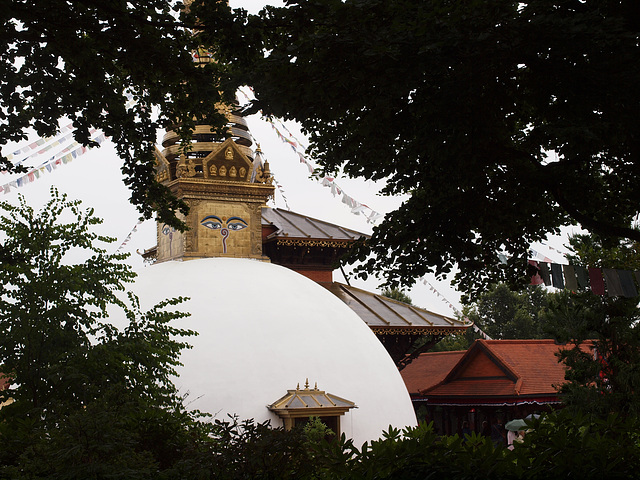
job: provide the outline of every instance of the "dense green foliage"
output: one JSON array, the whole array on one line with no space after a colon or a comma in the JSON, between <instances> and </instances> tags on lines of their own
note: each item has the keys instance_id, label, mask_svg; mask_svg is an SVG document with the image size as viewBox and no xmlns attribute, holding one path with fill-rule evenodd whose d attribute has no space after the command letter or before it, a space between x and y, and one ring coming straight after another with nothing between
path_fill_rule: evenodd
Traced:
<instances>
[{"instance_id":1,"label":"dense green foliage","mask_svg":"<svg viewBox=\"0 0 640 480\"><path fill-rule=\"evenodd\" d=\"M561 387L563 402L573 410L586 412L601 417L613 412L626 416L640 416L640 310L637 298L612 297L595 295L589 288L574 292L566 290L550 292L540 287L531 286L520 292L511 291L506 285L502 284L491 288L479 296L476 301L465 306L464 312L477 326L493 339L517 339L554 338L560 343L569 343L574 347L562 351L558 357L568 368L566 376L568 382ZM638 242L605 242L597 235L577 235L570 238L570 247L574 253L567 257L572 265L605 267L632 270L639 268ZM440 342L435 349L440 350L466 349L479 335L470 329L465 334Z\"/></svg>"},{"instance_id":2,"label":"dense green foliage","mask_svg":"<svg viewBox=\"0 0 640 480\"><path fill-rule=\"evenodd\" d=\"M549 338L549 333L545 328L544 318L541 314L547 309L550 293L541 287L531 286L519 292L512 291L506 284L499 284L493 286L479 296L476 302L463 310L469 319L493 339L532 339Z\"/></svg>"},{"instance_id":3,"label":"dense green foliage","mask_svg":"<svg viewBox=\"0 0 640 480\"><path fill-rule=\"evenodd\" d=\"M562 386L563 402L572 407L601 416L614 412L627 416L640 416L640 310L636 299L598 297L589 292L576 294L563 292L552 297L548 314L548 322L558 340L573 344L574 348L563 351L560 357L568 367L566 378L570 382Z\"/></svg>"},{"instance_id":4,"label":"dense green foliage","mask_svg":"<svg viewBox=\"0 0 640 480\"><path fill-rule=\"evenodd\" d=\"M391 285L410 282L428 272L448 273L456 264L461 271L455 279L463 290L473 293L491 281L524 282L528 246L572 221L608 237L640 238L640 231L628 228L640 202L637 119L640 108L640 5L634 0L445 1L441 0L293 0L283 8L268 7L256 16L212 8L209 0L197 12L204 25L201 43L220 44L219 59L229 63L236 79L253 87L257 98L252 109L299 121L310 138L313 156L328 170L371 179L388 178L385 194L410 194L410 198L375 228L371 240L352 259L365 261L360 273L384 272ZM508 259L505 265L499 259L503 253Z\"/></svg>"},{"instance_id":5,"label":"dense green foliage","mask_svg":"<svg viewBox=\"0 0 640 480\"><path fill-rule=\"evenodd\" d=\"M492 339L537 339L553 337L553 332L547 327L545 313L548 309L549 299L555 295L538 286L531 286L519 291L513 291L505 284L497 284L490 287L479 295L475 301L466 303L463 308L463 314L470 320L483 332ZM444 351L467 350L475 340L483 337L480 332L470 327L465 333L451 336L442 340L434 347L433 351Z\"/></svg>"},{"instance_id":6,"label":"dense green foliage","mask_svg":"<svg viewBox=\"0 0 640 480\"><path fill-rule=\"evenodd\" d=\"M224 432L222 437L229 446L216 456L216 478L227 480L296 478L302 480L368 480L387 479L402 480L444 478L455 480L470 479L512 479L533 480L553 478L636 478L640 462L640 449L637 423L613 415L600 421L561 411L533 421L523 443L517 445L513 451L503 448L494 448L492 440L474 433L464 441L460 436L439 436L430 423L401 431L390 428L380 440L357 446L343 437L332 442L317 441L300 431L286 432L264 428L251 422L219 424Z\"/></svg>"},{"instance_id":7,"label":"dense green foliage","mask_svg":"<svg viewBox=\"0 0 640 480\"><path fill-rule=\"evenodd\" d=\"M181 301L168 299L146 312L141 311L134 296L124 299L123 288L134 276L120 254L110 254L94 244L113 241L92 233L92 227L99 223L90 210L82 211L78 202L70 201L53 190L53 198L38 213L22 199L19 207L0 202L0 242L4 251L12 252L12 260L0 263L0 371L10 379L11 387L0 392L0 402L14 401L0 409L0 477L15 479L47 478L64 479L142 479L175 478L179 474L198 471L197 453L208 450L207 434L210 428L185 410L171 380L180 350L187 345L179 338L192 333L172 327L169 322L186 314L166 310ZM123 325L119 329L105 319L122 308Z\"/></svg>"},{"instance_id":8,"label":"dense green foliage","mask_svg":"<svg viewBox=\"0 0 640 480\"><path fill-rule=\"evenodd\" d=\"M465 439L437 435L432 425L386 432L380 440L357 446L343 437L327 441L327 430L316 422L290 432L249 421L230 420L207 423L186 411L170 380L179 350L186 346L179 337L191 333L172 328L169 322L182 314L164 311L180 300L169 300L147 312L141 312L134 297L124 302L120 293L131 278L130 269L117 261L123 258L92 244L108 240L91 233L91 227L99 221L57 193L38 215L30 206L0 204L5 213L0 219L3 247L14 254L10 262L2 262L0 309L0 370L11 378L11 389L0 392L4 401L10 396L14 401L0 409L0 477L16 479L239 479L379 479L468 478L540 479L553 477L578 477L634 478L640 466L638 415L582 416L577 409L566 409L533 422L524 442L512 451L494 448L490 439L473 435ZM127 318L122 330L106 322L107 307L123 308ZM632 397L626 396L623 401L639 403ZM627 369L619 378L635 374Z\"/></svg>"},{"instance_id":9,"label":"dense green foliage","mask_svg":"<svg viewBox=\"0 0 640 480\"><path fill-rule=\"evenodd\" d=\"M559 341L572 343L574 348L562 352L561 358L569 368L567 375L568 384L562 386L564 402L572 408L601 416L616 412L626 417L640 417L640 309L637 298L598 296L588 290L576 292L563 291L550 296L549 308L543 315L549 329ZM640 257L637 242L604 243L597 235L576 235L569 240L575 254L568 257L573 265L619 268L629 270L638 268ZM584 342L588 342L595 349L585 348Z\"/></svg>"},{"instance_id":10,"label":"dense green foliage","mask_svg":"<svg viewBox=\"0 0 640 480\"><path fill-rule=\"evenodd\" d=\"M62 118L73 121L75 139L84 145L91 144L89 130L93 127L100 129L115 143L118 154L124 162L123 173L132 193L131 200L148 219L155 209L163 222L179 227L174 210L187 207L173 198L165 187L155 182L153 150L157 140L157 129L177 124L187 139L194 121L219 126L224 121L215 108L221 97L219 86L225 69L221 64L211 63L199 67L193 62L191 53L197 46L187 25L195 23L188 15L182 13L181 22L177 21L182 2L173 0L140 0L133 2L106 0L8 0L0 10L0 137L0 148L8 142L25 139L30 126L40 135L54 135ZM0 157L0 169L13 168L11 163Z\"/></svg>"}]
</instances>

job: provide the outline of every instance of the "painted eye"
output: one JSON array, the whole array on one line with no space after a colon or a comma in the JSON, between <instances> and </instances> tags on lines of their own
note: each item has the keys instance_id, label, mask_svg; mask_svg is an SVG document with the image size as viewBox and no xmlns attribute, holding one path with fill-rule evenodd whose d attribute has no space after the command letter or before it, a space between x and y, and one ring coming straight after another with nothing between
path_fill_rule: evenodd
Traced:
<instances>
[{"instance_id":1,"label":"painted eye","mask_svg":"<svg viewBox=\"0 0 640 480\"><path fill-rule=\"evenodd\" d=\"M230 230L235 231L241 230L248 227L247 226L247 225L240 223L231 223L227 225Z\"/></svg>"},{"instance_id":2,"label":"painted eye","mask_svg":"<svg viewBox=\"0 0 640 480\"><path fill-rule=\"evenodd\" d=\"M222 228L222 224L220 222L214 221L209 220L209 221L200 222L202 223L200 224L207 228L214 230L218 230Z\"/></svg>"}]
</instances>

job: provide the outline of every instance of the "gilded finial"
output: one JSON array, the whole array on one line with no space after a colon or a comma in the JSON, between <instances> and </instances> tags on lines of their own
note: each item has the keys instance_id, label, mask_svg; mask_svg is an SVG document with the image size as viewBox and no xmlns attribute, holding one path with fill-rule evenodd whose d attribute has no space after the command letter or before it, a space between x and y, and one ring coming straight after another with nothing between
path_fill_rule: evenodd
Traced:
<instances>
[{"instance_id":1,"label":"gilded finial","mask_svg":"<svg viewBox=\"0 0 640 480\"><path fill-rule=\"evenodd\" d=\"M309 387L309 382L307 377L305 384L305 389L307 389L308 391Z\"/></svg>"},{"instance_id":2,"label":"gilded finial","mask_svg":"<svg viewBox=\"0 0 640 480\"><path fill-rule=\"evenodd\" d=\"M317 382L315 382L315 387L314 388L317 392L318 389Z\"/></svg>"}]
</instances>

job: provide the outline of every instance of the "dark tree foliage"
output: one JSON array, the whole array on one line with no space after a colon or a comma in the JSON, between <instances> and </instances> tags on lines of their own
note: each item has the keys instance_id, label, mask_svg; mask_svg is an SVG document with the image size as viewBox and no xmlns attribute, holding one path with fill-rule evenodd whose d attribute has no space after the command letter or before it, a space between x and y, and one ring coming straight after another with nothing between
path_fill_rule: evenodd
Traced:
<instances>
[{"instance_id":1,"label":"dark tree foliage","mask_svg":"<svg viewBox=\"0 0 640 480\"><path fill-rule=\"evenodd\" d=\"M316 446L314 458L318 464L313 479L359 479L416 480L442 478L453 479L513 479L530 480L562 477L577 478L635 478L640 464L640 451L637 444L637 420L626 420L614 415L598 421L566 410L549 414L531 423L532 430L525 436L524 443L516 445L513 451L503 448L495 448L490 438L474 433L464 439L457 435L443 436L436 433L433 423L401 431L391 428L378 440L356 447L349 440Z\"/></svg>"},{"instance_id":2,"label":"dark tree foliage","mask_svg":"<svg viewBox=\"0 0 640 480\"><path fill-rule=\"evenodd\" d=\"M563 402L570 407L599 416L605 416L613 412L628 416L640 417L640 310L636 299L599 297L590 292L576 293L563 292L553 297L550 304L548 321L554 330L555 336L559 341L574 344L573 348L561 351L559 357L568 367L566 375L567 383L562 385Z\"/></svg>"},{"instance_id":3,"label":"dark tree foliage","mask_svg":"<svg viewBox=\"0 0 640 480\"><path fill-rule=\"evenodd\" d=\"M478 296L475 300L464 305L463 310L464 315L470 320L483 332L493 339L529 339L552 338L553 334L546 325L545 314L549 304L549 298L554 295L535 285L519 291L513 291L505 284L497 284L492 286ZM482 334L473 328L469 328L462 334L449 336L438 343L433 350L441 351L467 350L476 339L483 338Z\"/></svg>"},{"instance_id":4,"label":"dark tree foliage","mask_svg":"<svg viewBox=\"0 0 640 480\"><path fill-rule=\"evenodd\" d=\"M186 314L166 310L182 300L170 298L144 313L132 295L127 302L120 293L133 277L130 267L121 262L125 255L108 253L96 244L113 240L92 234L92 227L100 222L90 210L82 211L78 202L69 201L54 190L52 200L38 213L21 199L19 207L0 202L0 243L5 251L13 252L13 262L0 264L0 372L10 380L10 388L0 391L0 478L23 479L136 479L195 478L209 466L197 460L210 450L209 426L187 411L171 380L180 350L187 346L181 337L194 333L172 327L170 321ZM122 328L117 328L105 319L120 308L124 311Z\"/></svg>"},{"instance_id":5,"label":"dark tree foliage","mask_svg":"<svg viewBox=\"0 0 640 480\"><path fill-rule=\"evenodd\" d=\"M640 231L628 228L640 202L640 140L636 123L640 109L640 4L634 0L451 1L447 0L290 0L285 8L267 7L257 16L211 8L211 1L200 0L206 7L197 11L205 26L200 42L221 45L220 59L230 64L237 81L253 86L257 99L250 109L299 121L311 141L312 153L326 171L388 181L385 194L411 194L409 199L375 228L372 238L351 259L364 261L361 274L383 271L391 285L408 283L426 273L446 274L458 265L457 284L468 293L476 292L489 280L523 283L528 245L572 222L605 236L640 239ZM507 254L507 264L501 264L499 254Z\"/></svg>"},{"instance_id":6,"label":"dark tree foliage","mask_svg":"<svg viewBox=\"0 0 640 480\"><path fill-rule=\"evenodd\" d=\"M471 321L493 339L532 339L549 338L549 331L546 332L543 314L547 308L550 294L541 287L531 286L524 290L517 292L510 290L506 284L499 284L493 286L478 297L477 301L465 308L465 313Z\"/></svg>"},{"instance_id":7,"label":"dark tree foliage","mask_svg":"<svg viewBox=\"0 0 640 480\"><path fill-rule=\"evenodd\" d=\"M319 465L313 461L312 444L318 444L318 439L310 432L299 427L288 432L281 428L273 428L268 422L256 423L252 420L240 420L235 417L225 420L216 420L214 429L215 435L214 445L215 455L206 460L211 464L216 479L229 480L254 479L274 479L291 480L323 478L315 475L319 470Z\"/></svg>"},{"instance_id":8,"label":"dark tree foliage","mask_svg":"<svg viewBox=\"0 0 640 480\"><path fill-rule=\"evenodd\" d=\"M564 402L573 408L604 417L612 412L640 418L640 310L637 297L633 298L598 296L587 290L576 292L563 291L550 296L549 308L544 316L549 327L559 341L572 343L575 347L561 352L560 357L569 368L567 372L568 384L563 385ZM640 265L639 242L621 242L616 246L605 248L600 238L592 235L576 235L569 240L575 254L568 257L571 263L576 265L626 269L638 269Z\"/></svg>"},{"instance_id":9,"label":"dark tree foliage","mask_svg":"<svg viewBox=\"0 0 640 480\"><path fill-rule=\"evenodd\" d=\"M91 127L101 129L115 144L118 153L124 162L123 171L125 182L131 190L131 200L147 219L155 209L163 222L180 227L174 213L178 209L186 212L186 205L176 200L165 187L155 181L153 149L157 142L157 129L177 125L186 139L194 122L220 126L224 122L216 107L221 98L219 87L225 69L221 64L211 63L199 66L193 62L191 53L197 46L188 25L195 22L183 12L181 22L177 20L182 3L174 0L140 0L133 2L110 0L7 0L0 9L0 145L25 139L30 127L42 136L54 135L62 118L73 120L75 139L83 145L91 145L89 131ZM0 157L0 169L17 170L6 158Z\"/></svg>"}]
</instances>

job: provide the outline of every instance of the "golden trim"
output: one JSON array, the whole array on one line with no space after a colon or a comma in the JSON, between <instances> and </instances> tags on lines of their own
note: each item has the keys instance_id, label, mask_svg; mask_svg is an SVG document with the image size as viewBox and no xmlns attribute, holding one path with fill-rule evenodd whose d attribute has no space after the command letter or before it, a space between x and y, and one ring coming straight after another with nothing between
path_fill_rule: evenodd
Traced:
<instances>
[{"instance_id":1,"label":"golden trim","mask_svg":"<svg viewBox=\"0 0 640 480\"><path fill-rule=\"evenodd\" d=\"M301 246L305 247L314 246L338 248L349 248L352 241L348 240L342 241L332 240L334 241L326 240L312 240L290 239L283 239L279 238L277 241L277 245L290 246Z\"/></svg>"},{"instance_id":2,"label":"golden trim","mask_svg":"<svg viewBox=\"0 0 640 480\"><path fill-rule=\"evenodd\" d=\"M405 327L369 326L376 335L439 335L443 336L456 334L464 332L469 327Z\"/></svg>"}]
</instances>

